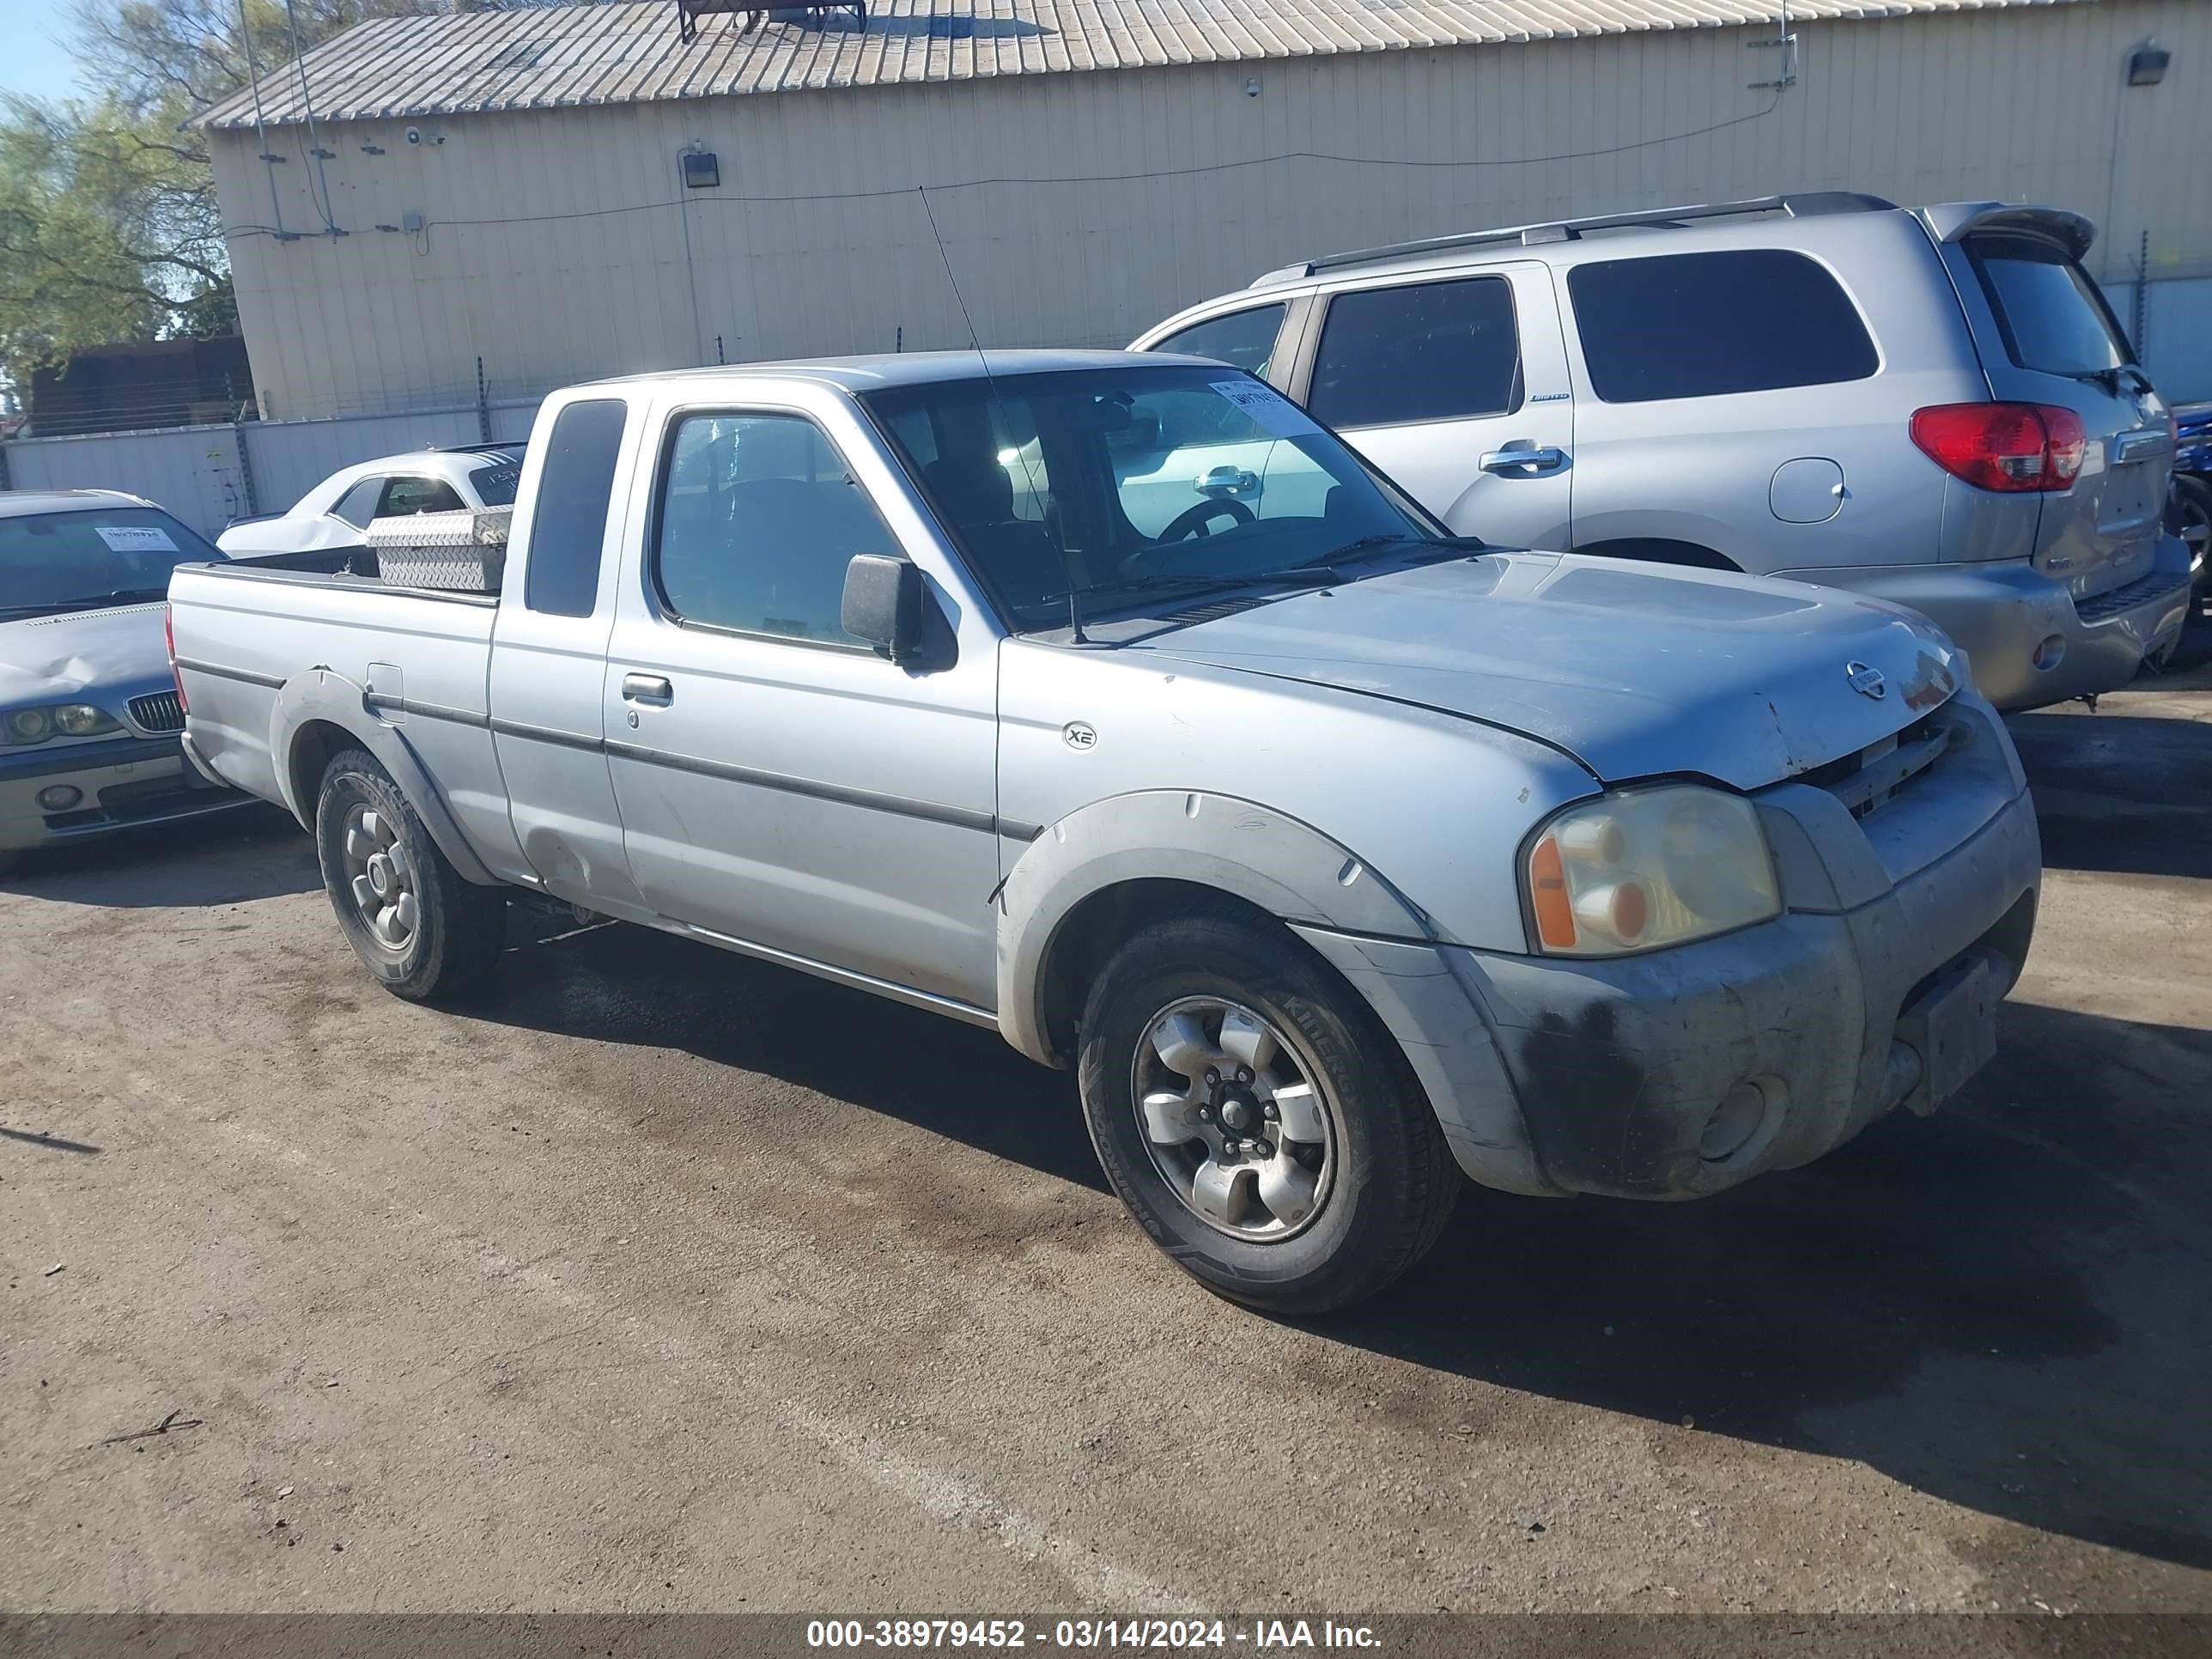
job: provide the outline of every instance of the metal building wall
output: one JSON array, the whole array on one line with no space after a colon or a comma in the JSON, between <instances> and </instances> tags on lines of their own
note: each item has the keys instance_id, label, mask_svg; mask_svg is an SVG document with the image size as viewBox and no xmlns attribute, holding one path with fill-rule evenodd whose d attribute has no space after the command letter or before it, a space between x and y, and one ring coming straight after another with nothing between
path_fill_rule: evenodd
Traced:
<instances>
[{"instance_id":1,"label":"metal building wall","mask_svg":"<svg viewBox=\"0 0 2212 1659\"><path fill-rule=\"evenodd\" d=\"M1986 197L2057 202L2085 210L2102 226L2097 272L2115 286L2133 281L2146 234L2154 300L2167 280L2212 276L2212 171L2201 165L2203 110L2212 106L2212 6L2197 0L2104 0L2104 3L1802 26L1799 84L1780 94L1749 88L1778 68L1762 28L1695 29L1547 44L1334 56L1251 64L1017 76L941 86L875 88L422 119L425 143L408 145L404 120L321 125L319 167L301 129L270 129L272 167L251 133L212 133L243 318L267 416L289 417L473 398L479 356L496 395L537 392L577 378L704 362L962 344L968 337L914 185L926 182L951 260L986 343L1119 343L1165 313L1301 255L1474 226L1795 189L1869 189L1904 203ZM2121 64L2128 47L2154 33L2174 55L2163 86L2126 90ZM719 155L720 187L684 191L678 153L695 143Z\"/></svg>"}]
</instances>

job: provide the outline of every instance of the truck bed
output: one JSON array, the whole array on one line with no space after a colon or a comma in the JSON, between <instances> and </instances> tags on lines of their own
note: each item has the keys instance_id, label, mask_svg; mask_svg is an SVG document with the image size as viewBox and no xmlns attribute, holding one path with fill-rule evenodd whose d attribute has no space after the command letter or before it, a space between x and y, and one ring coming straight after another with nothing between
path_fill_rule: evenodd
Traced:
<instances>
[{"instance_id":1,"label":"truck bed","mask_svg":"<svg viewBox=\"0 0 2212 1659\"><path fill-rule=\"evenodd\" d=\"M391 586L374 577L301 566L343 563L349 550L331 550L178 568L170 586L171 625L178 670L190 709L190 732L202 758L225 780L257 794L283 801L309 823L320 762L295 742L288 754L273 753L271 735L280 697L296 708L313 698L338 696L357 709L365 702L382 724L402 729L431 776L448 781L455 815L477 840L468 821L487 812L495 842L507 833L506 805L492 745L486 687L496 595Z\"/></svg>"}]
</instances>

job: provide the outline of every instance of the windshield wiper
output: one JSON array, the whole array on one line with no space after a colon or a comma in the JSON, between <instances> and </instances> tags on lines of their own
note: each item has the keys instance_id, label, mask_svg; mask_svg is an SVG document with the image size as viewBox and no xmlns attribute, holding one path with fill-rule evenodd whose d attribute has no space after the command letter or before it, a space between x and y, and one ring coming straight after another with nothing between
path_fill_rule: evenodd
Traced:
<instances>
[{"instance_id":1,"label":"windshield wiper","mask_svg":"<svg viewBox=\"0 0 2212 1659\"><path fill-rule=\"evenodd\" d=\"M1385 532L1362 537L1323 556L1323 562L1332 566L1349 558L1362 557L1394 547L1411 545L1437 548L1452 552L1485 551L1488 544L1476 537L1425 537L1406 532Z\"/></svg>"},{"instance_id":2,"label":"windshield wiper","mask_svg":"<svg viewBox=\"0 0 2212 1659\"><path fill-rule=\"evenodd\" d=\"M2130 362L2100 369L2084 371L2071 376L2078 380L2098 385L2109 396L2117 398L2121 395L2123 378L2132 380L2138 391L2147 392L2154 389L2152 382L2139 367Z\"/></svg>"},{"instance_id":3,"label":"windshield wiper","mask_svg":"<svg viewBox=\"0 0 2212 1659\"><path fill-rule=\"evenodd\" d=\"M55 611L97 608L108 605L149 602L167 598L167 587L156 588L130 588L112 590L104 594L82 596L40 608Z\"/></svg>"},{"instance_id":4,"label":"windshield wiper","mask_svg":"<svg viewBox=\"0 0 2212 1659\"><path fill-rule=\"evenodd\" d=\"M1070 622L1076 642L1085 643L1082 604L1091 598L1127 592L1200 591L1248 585L1285 586L1321 585L1340 580L1340 574L1328 563L1317 563L1244 573L1220 573L1205 575L1160 573L1119 578L1042 596L1042 603L1067 602L1070 608Z\"/></svg>"}]
</instances>

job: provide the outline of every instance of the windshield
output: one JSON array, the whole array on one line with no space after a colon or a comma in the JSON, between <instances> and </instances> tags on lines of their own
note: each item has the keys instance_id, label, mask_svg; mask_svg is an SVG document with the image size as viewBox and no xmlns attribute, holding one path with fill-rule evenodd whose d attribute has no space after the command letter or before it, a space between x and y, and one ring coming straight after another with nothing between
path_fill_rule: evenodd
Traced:
<instances>
[{"instance_id":1,"label":"windshield","mask_svg":"<svg viewBox=\"0 0 2212 1659\"><path fill-rule=\"evenodd\" d=\"M1069 590L1084 589L1091 616L1144 604L1132 590L1230 586L1382 545L1441 542L1446 532L1338 441L1263 383L1231 369L1166 366L1081 370L952 382L870 393L862 398L982 580L1019 630L1054 628L1069 622Z\"/></svg>"},{"instance_id":2,"label":"windshield","mask_svg":"<svg viewBox=\"0 0 2212 1659\"><path fill-rule=\"evenodd\" d=\"M179 563L222 561L223 554L168 514L152 507L116 507L0 518L0 617L137 602L164 597L172 569Z\"/></svg>"}]
</instances>

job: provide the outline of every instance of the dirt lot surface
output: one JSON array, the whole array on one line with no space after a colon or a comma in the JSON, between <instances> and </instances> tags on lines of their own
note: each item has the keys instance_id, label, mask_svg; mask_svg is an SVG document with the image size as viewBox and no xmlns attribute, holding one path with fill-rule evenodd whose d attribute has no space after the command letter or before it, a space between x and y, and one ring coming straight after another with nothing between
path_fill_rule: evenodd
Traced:
<instances>
[{"instance_id":1,"label":"dirt lot surface","mask_svg":"<svg viewBox=\"0 0 2212 1659\"><path fill-rule=\"evenodd\" d=\"M37 860L0 890L0 1608L921 1610L2206 1609L2212 1592L2212 672L2020 721L2051 866L2034 958L2004 1018L1998 1064L1942 1116L1887 1121L1824 1164L1694 1206L1528 1201L1469 1191L1444 1245L1413 1281L1358 1317L1304 1328L1215 1302L1152 1249L1103 1188L1065 1077L1035 1069L989 1035L637 929L517 927L501 986L468 1008L433 1012L390 999L360 972L328 913L306 838L274 815Z\"/></svg>"}]
</instances>

